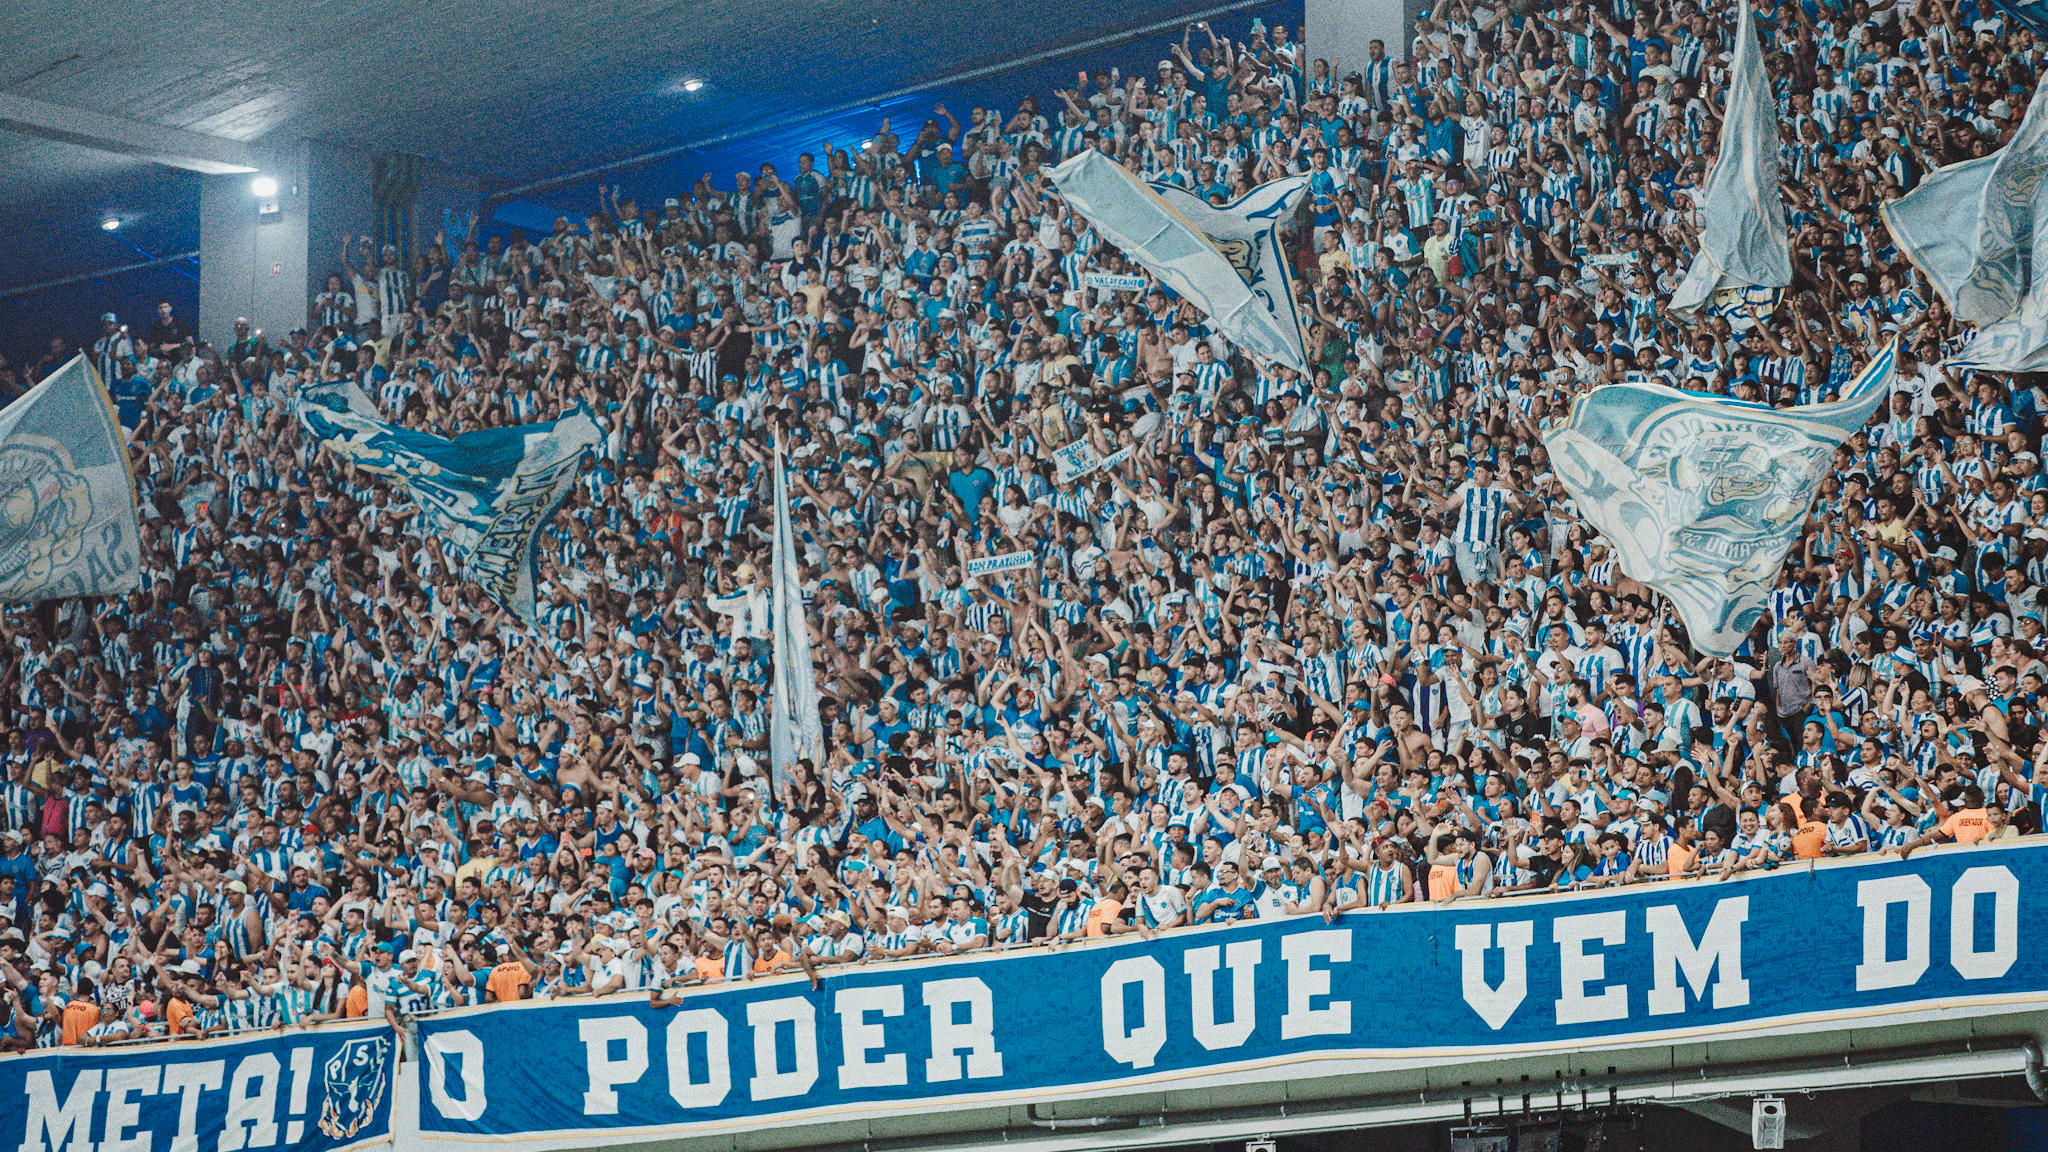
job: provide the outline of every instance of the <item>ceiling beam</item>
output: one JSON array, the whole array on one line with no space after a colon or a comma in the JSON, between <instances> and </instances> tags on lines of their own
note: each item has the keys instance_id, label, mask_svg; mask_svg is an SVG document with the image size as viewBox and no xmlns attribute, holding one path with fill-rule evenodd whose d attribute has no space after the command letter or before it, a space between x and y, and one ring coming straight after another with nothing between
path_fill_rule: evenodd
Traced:
<instances>
[{"instance_id":1,"label":"ceiling beam","mask_svg":"<svg viewBox=\"0 0 2048 1152\"><path fill-rule=\"evenodd\" d=\"M0 129L66 142L101 151L133 156L172 167L208 174L252 173L263 167L258 151L241 142L142 121L64 106L22 96L0 93Z\"/></svg>"}]
</instances>

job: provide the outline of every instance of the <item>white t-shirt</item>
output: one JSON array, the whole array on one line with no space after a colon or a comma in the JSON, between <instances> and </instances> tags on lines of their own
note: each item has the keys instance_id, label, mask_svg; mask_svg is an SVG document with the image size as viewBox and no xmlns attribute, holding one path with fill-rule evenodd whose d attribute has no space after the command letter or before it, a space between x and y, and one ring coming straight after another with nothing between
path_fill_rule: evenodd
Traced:
<instances>
[{"instance_id":1,"label":"white t-shirt","mask_svg":"<svg viewBox=\"0 0 2048 1152\"><path fill-rule=\"evenodd\" d=\"M1162 886L1156 894L1139 894L1138 901L1141 913L1149 926L1156 927L1167 923L1187 911L1186 899L1179 889L1171 886Z\"/></svg>"}]
</instances>

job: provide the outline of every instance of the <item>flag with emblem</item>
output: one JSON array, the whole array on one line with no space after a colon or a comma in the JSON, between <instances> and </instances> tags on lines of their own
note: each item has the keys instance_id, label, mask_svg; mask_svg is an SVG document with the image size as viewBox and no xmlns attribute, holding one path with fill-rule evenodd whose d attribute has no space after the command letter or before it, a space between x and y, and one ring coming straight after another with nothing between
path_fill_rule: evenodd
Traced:
<instances>
[{"instance_id":1,"label":"flag with emblem","mask_svg":"<svg viewBox=\"0 0 2048 1152\"><path fill-rule=\"evenodd\" d=\"M1719 658L1732 654L1763 612L1766 599L1836 449L1866 423L1891 390L1898 347L1894 338L1831 403L1780 409L1652 384L1616 384L1598 388L1577 400L1567 421L1544 437L1553 470L1583 517L1605 536L1626 575L1668 596L1680 613L1696 651Z\"/></svg>"},{"instance_id":2,"label":"flag with emblem","mask_svg":"<svg viewBox=\"0 0 2048 1152\"><path fill-rule=\"evenodd\" d=\"M1278 232L1294 215L1308 189L1308 177L1290 177L1261 185L1234 202L1218 207L1175 185L1144 181L1092 147L1051 170L1050 177L1060 196L1100 234L1167 286L1202 309L1226 338L1254 354L1308 375L1310 370L1290 268Z\"/></svg>"},{"instance_id":3,"label":"flag with emblem","mask_svg":"<svg viewBox=\"0 0 2048 1152\"><path fill-rule=\"evenodd\" d=\"M124 593L139 587L141 570L137 497L126 440L114 405L88 358L79 354L0 413L0 602L18 602Z\"/></svg>"}]
</instances>

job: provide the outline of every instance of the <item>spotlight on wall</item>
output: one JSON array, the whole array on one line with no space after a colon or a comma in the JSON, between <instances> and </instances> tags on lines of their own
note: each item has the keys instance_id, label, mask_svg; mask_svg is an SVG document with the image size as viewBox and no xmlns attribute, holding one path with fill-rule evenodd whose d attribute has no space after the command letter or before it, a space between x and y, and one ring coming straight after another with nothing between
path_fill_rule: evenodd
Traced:
<instances>
[{"instance_id":1,"label":"spotlight on wall","mask_svg":"<svg viewBox=\"0 0 2048 1152\"><path fill-rule=\"evenodd\" d=\"M110 232L118 230L121 225L121 221L116 217L108 217L102 221L100 227L104 230Z\"/></svg>"},{"instance_id":2,"label":"spotlight on wall","mask_svg":"<svg viewBox=\"0 0 2048 1152\"><path fill-rule=\"evenodd\" d=\"M687 93L695 93L700 91L704 88L705 84L704 80L694 78L685 81L682 86L683 91Z\"/></svg>"},{"instance_id":3,"label":"spotlight on wall","mask_svg":"<svg viewBox=\"0 0 2048 1152\"><path fill-rule=\"evenodd\" d=\"M260 198L274 197L278 192L278 183L273 177L260 175L252 179L250 187L253 195Z\"/></svg>"}]
</instances>

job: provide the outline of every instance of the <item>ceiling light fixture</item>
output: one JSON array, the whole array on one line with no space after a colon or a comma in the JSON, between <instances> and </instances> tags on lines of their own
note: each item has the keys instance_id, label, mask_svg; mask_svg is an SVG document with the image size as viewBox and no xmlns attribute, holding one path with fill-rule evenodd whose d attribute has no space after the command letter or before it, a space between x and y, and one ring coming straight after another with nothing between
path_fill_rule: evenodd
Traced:
<instances>
[{"instance_id":1,"label":"ceiling light fixture","mask_svg":"<svg viewBox=\"0 0 2048 1152\"><path fill-rule=\"evenodd\" d=\"M110 232L118 230L121 225L121 221L116 217L108 217L102 221L100 227L104 230Z\"/></svg>"},{"instance_id":2,"label":"ceiling light fixture","mask_svg":"<svg viewBox=\"0 0 2048 1152\"><path fill-rule=\"evenodd\" d=\"M272 177L259 175L252 180L250 186L252 194L260 198L274 197L278 192L278 182Z\"/></svg>"}]
</instances>

